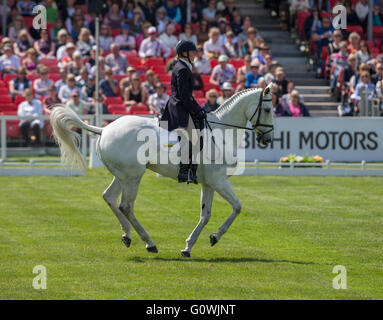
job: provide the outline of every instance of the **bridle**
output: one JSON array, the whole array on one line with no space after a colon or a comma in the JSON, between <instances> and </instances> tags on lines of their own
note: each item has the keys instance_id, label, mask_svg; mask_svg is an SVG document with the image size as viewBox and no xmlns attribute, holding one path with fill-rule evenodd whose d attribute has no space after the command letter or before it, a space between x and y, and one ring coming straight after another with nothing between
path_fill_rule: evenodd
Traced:
<instances>
[{"instance_id":1,"label":"bridle","mask_svg":"<svg viewBox=\"0 0 383 320\"><path fill-rule=\"evenodd\" d=\"M260 133L260 138L265 135L273 131L275 129L274 128L273 124L269 125L270 124L264 124L260 122L261 112L263 111L262 104L264 102L269 102L273 100L271 99L263 99L264 90L262 90L260 97L259 102L253 114L249 120L251 124L251 122L258 111L257 119L255 123L251 128L247 127L245 127L219 122L209 120L205 119L206 123L207 123L210 130L212 130L209 124L209 123L213 123L241 129L249 130L254 131L255 129L259 135ZM264 131L257 129L261 126L264 127L269 128L268 130Z\"/></svg>"}]
</instances>

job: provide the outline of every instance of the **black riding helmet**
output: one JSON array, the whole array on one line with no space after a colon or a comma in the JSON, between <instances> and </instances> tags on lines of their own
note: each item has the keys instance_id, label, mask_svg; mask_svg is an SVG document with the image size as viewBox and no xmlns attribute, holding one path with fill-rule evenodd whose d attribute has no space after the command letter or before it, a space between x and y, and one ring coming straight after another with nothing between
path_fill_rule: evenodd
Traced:
<instances>
[{"instance_id":1,"label":"black riding helmet","mask_svg":"<svg viewBox=\"0 0 383 320\"><path fill-rule=\"evenodd\" d=\"M188 40L181 40L177 43L176 48L176 54L181 57L183 52L187 52L187 58L189 61L189 63L193 63L190 60L189 55L189 51L197 51L197 49L195 45L192 41Z\"/></svg>"}]
</instances>

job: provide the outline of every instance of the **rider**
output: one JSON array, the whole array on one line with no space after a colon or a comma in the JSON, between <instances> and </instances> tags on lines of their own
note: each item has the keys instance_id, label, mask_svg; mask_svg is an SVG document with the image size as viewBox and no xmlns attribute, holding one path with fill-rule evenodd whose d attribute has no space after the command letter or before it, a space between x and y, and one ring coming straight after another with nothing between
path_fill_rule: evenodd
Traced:
<instances>
[{"instance_id":1,"label":"rider","mask_svg":"<svg viewBox=\"0 0 383 320\"><path fill-rule=\"evenodd\" d=\"M192 163L192 152L191 135L192 129L200 128L199 122L206 118L206 114L205 110L201 108L192 95L194 81L192 72L193 62L197 52L195 44L191 41L185 40L180 40L176 46L176 62L172 70L171 85L171 94L168 101L163 115L160 121L168 121L168 131L180 128L185 128L189 136L189 157L188 162L181 158L180 168L178 178L178 182L191 182L198 183L196 173L198 165Z\"/></svg>"}]
</instances>

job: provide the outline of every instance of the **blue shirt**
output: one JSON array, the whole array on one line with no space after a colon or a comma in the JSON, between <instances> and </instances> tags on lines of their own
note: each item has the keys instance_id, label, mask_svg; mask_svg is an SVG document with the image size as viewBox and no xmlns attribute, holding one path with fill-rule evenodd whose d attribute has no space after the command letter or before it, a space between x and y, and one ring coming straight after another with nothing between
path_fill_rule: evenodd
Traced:
<instances>
[{"instance_id":1,"label":"blue shirt","mask_svg":"<svg viewBox=\"0 0 383 320\"><path fill-rule=\"evenodd\" d=\"M104 96L109 97L116 97L116 95L113 91L109 84L109 82L107 80L103 79L100 83L100 87L103 91ZM117 81L113 80L113 82L115 85L116 86L118 85Z\"/></svg>"},{"instance_id":2,"label":"blue shirt","mask_svg":"<svg viewBox=\"0 0 383 320\"><path fill-rule=\"evenodd\" d=\"M252 72L250 72L246 74L246 86L247 88L251 88L252 86L252 84L257 84L259 79L259 78L263 77L259 74L258 73L256 77L255 77Z\"/></svg>"}]
</instances>

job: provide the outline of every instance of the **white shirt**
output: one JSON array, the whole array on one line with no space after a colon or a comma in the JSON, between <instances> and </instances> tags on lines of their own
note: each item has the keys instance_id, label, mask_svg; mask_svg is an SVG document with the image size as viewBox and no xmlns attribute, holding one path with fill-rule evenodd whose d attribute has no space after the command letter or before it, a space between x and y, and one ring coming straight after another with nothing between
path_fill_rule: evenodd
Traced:
<instances>
[{"instance_id":1,"label":"white shirt","mask_svg":"<svg viewBox=\"0 0 383 320\"><path fill-rule=\"evenodd\" d=\"M189 38L184 34L186 33L181 33L179 37L180 40L185 40L192 41L197 47L197 39L196 35L192 34L190 38Z\"/></svg>"},{"instance_id":2,"label":"white shirt","mask_svg":"<svg viewBox=\"0 0 383 320\"><path fill-rule=\"evenodd\" d=\"M360 1L356 4L355 9L355 11L359 19L364 20L367 16L369 12L368 2L366 5L363 5Z\"/></svg>"},{"instance_id":3,"label":"white shirt","mask_svg":"<svg viewBox=\"0 0 383 320\"><path fill-rule=\"evenodd\" d=\"M221 65L219 64L215 66L212 72L211 76L214 80L218 81L221 86L226 81L230 82L235 81L236 75L236 71L233 65L229 64L226 65L225 69L222 69Z\"/></svg>"},{"instance_id":4,"label":"white shirt","mask_svg":"<svg viewBox=\"0 0 383 320\"><path fill-rule=\"evenodd\" d=\"M178 41L178 40L176 36L172 35L169 36L167 33L163 33L159 38L160 41L166 46L171 49L175 47L177 45Z\"/></svg>"},{"instance_id":5,"label":"white shirt","mask_svg":"<svg viewBox=\"0 0 383 320\"><path fill-rule=\"evenodd\" d=\"M148 104L153 106L158 113L162 112L161 111L161 110L163 111L169 98L169 96L165 93L161 96L163 97L159 97L157 93L155 93L149 96Z\"/></svg>"},{"instance_id":6,"label":"white shirt","mask_svg":"<svg viewBox=\"0 0 383 320\"><path fill-rule=\"evenodd\" d=\"M20 68L20 58L17 56L13 54L9 57L7 57L4 53L0 58L0 70L3 70L5 67L10 66L15 68L18 69Z\"/></svg>"},{"instance_id":7,"label":"white shirt","mask_svg":"<svg viewBox=\"0 0 383 320\"><path fill-rule=\"evenodd\" d=\"M209 52L213 52L221 54L224 54L223 49L219 41L217 40L216 44L211 42L213 41L209 40L205 42L203 46L204 52L204 57L208 59L209 57Z\"/></svg>"},{"instance_id":8,"label":"white shirt","mask_svg":"<svg viewBox=\"0 0 383 320\"><path fill-rule=\"evenodd\" d=\"M164 57L166 58L170 56L171 52L171 51L168 47L164 45L157 39L153 41L151 41L150 37L148 37L143 40L140 47L139 53L139 57L143 58L150 57Z\"/></svg>"},{"instance_id":9,"label":"white shirt","mask_svg":"<svg viewBox=\"0 0 383 320\"><path fill-rule=\"evenodd\" d=\"M136 44L135 38L133 36L129 35L128 36L121 34L123 35L117 35L115 38L115 43L117 43L120 47L124 47L135 48Z\"/></svg>"},{"instance_id":10,"label":"white shirt","mask_svg":"<svg viewBox=\"0 0 383 320\"><path fill-rule=\"evenodd\" d=\"M56 55L57 60L59 60L59 61L63 58L68 55L66 50L66 46L64 45L62 46L57 50Z\"/></svg>"},{"instance_id":11,"label":"white shirt","mask_svg":"<svg viewBox=\"0 0 383 320\"><path fill-rule=\"evenodd\" d=\"M25 101L19 104L17 114L19 116L39 116L43 114L43 111L41 102L37 99L33 99L30 105L29 101ZM42 129L44 125L44 121L39 119L34 119L31 124L32 126L36 124L38 124ZM32 120L21 120L19 124L20 126L24 123Z\"/></svg>"},{"instance_id":12,"label":"white shirt","mask_svg":"<svg viewBox=\"0 0 383 320\"><path fill-rule=\"evenodd\" d=\"M196 58L194 61L194 66L196 69L198 73L207 74L209 74L211 71L211 66L209 60L205 59L206 58L198 59Z\"/></svg>"}]
</instances>

